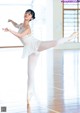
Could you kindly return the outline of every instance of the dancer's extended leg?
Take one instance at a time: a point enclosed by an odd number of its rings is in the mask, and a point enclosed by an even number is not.
[[[34,86],[34,73],[37,62],[39,55],[33,54],[31,54],[28,59],[28,83],[27,96],[27,104],[29,104],[30,99],[33,94]]]
[[[73,38],[77,37],[77,33],[75,31],[74,33],[70,35],[70,36],[66,38],[62,38],[58,40],[48,41],[42,41],[39,47],[38,51],[42,51],[56,46],[59,45],[60,45],[71,40],[71,39],[75,39]]]

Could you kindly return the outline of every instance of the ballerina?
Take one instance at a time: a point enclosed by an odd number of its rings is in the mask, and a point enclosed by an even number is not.
[[[18,24],[12,20],[10,19],[9,18],[8,22],[11,22],[15,27],[19,29],[18,32],[16,32],[8,28],[2,28],[5,32],[9,32],[19,38],[23,44],[24,48],[23,47],[24,55],[27,56],[28,56],[28,86],[27,93],[28,91],[27,96],[27,104],[30,104],[30,100],[33,93],[33,88],[34,76],[34,72],[35,68],[38,58],[39,55],[41,51],[48,50],[46,49],[52,48],[56,46],[60,45],[71,40],[76,37],[77,37],[77,33],[76,32],[72,33],[69,37],[65,38],[57,39],[59,40],[44,41],[39,40],[34,37],[31,31],[31,29],[29,23],[31,21],[34,19],[35,19],[35,12],[31,9],[29,9],[25,11],[24,15],[24,19],[23,23]]]

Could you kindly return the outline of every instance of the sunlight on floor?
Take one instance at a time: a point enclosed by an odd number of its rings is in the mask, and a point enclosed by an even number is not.
[[[77,100],[80,96],[80,91],[79,87],[80,87],[79,81],[80,79],[79,74],[80,76],[79,69],[80,62],[79,61],[80,57],[80,53],[76,51],[77,52],[66,51],[64,55],[64,93],[65,103],[69,102],[67,103],[73,103],[77,102]],[[68,61],[65,59],[70,59]]]

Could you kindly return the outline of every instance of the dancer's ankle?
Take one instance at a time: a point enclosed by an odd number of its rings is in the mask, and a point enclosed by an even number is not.
[[[28,96],[27,101],[27,105],[30,105],[30,98]]]
[[[33,95],[33,93],[34,92],[30,91],[27,96],[27,104],[30,104],[31,99]]]

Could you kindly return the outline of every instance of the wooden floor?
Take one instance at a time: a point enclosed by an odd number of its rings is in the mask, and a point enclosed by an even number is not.
[[[48,67],[47,73],[48,71],[48,76],[46,73],[46,81],[43,82],[45,82],[41,87],[41,88],[38,92],[34,94],[31,100],[31,103],[28,107],[27,104],[23,104],[22,106],[22,110],[18,110],[21,108],[18,108],[14,107],[14,110],[8,113],[80,113],[80,50],[54,50],[53,53],[53,57],[52,62],[53,60],[52,65],[51,63]],[[51,62],[51,58],[48,54],[48,58],[49,60],[49,57]],[[46,86],[46,87],[43,86],[47,85]]]
[[[34,99],[34,102],[35,100],[36,104],[31,104],[27,109],[27,113],[80,113],[80,50],[54,50],[53,57],[54,57],[53,62],[54,62],[53,69],[53,74],[49,75],[48,74],[47,91],[48,91],[47,94],[47,100],[45,104],[40,104],[38,100]],[[45,95],[45,90],[44,93]]]

